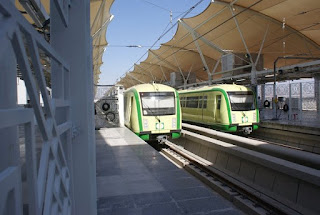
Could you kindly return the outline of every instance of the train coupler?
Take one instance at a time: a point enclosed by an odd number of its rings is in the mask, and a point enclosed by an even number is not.
[[[157,139],[159,144],[164,144],[165,143],[167,139],[167,135],[160,135],[155,138]]]
[[[244,127],[242,130],[245,135],[249,135],[252,131],[252,127]]]

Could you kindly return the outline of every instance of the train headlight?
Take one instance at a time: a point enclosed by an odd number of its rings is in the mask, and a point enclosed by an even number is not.
[[[176,118],[172,118],[172,128],[176,128],[176,120],[177,122]]]
[[[232,114],[232,122],[236,122],[236,115],[234,114]]]
[[[253,122],[256,122],[257,120],[257,116],[255,111],[253,114]]]
[[[148,125],[148,120],[146,119],[143,120],[143,125],[144,129],[148,129],[149,128]]]

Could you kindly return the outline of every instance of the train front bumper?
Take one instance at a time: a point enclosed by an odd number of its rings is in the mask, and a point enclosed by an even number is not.
[[[158,136],[166,136],[173,139],[179,138],[181,135],[181,129],[177,129],[173,130],[158,130],[146,131],[142,131],[139,133],[136,134],[142,139],[145,140],[156,140]]]

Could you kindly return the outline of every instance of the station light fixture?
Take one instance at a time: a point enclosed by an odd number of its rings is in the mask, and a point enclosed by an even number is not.
[[[272,74],[268,74],[270,75],[265,75],[266,78],[273,77],[275,76]]]
[[[235,81],[240,82],[247,80],[245,79],[239,79]]]

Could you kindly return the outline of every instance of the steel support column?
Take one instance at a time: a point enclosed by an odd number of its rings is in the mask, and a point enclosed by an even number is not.
[[[273,117],[275,119],[277,119],[277,101],[276,103],[277,99],[277,92],[276,90],[277,84],[278,83],[274,82],[273,87],[273,96],[272,101]]]
[[[219,58],[216,62],[214,67],[211,73],[213,77],[213,75],[216,75],[214,74],[219,65],[219,64],[221,60],[221,58]]]
[[[320,118],[320,75],[316,75],[314,78],[314,85],[315,95],[316,103],[317,113],[317,117]]]
[[[160,69],[163,75],[163,78],[167,81],[168,81],[164,71],[162,67],[162,65],[158,64],[154,64],[150,62],[140,62],[140,64],[144,64],[150,67],[149,68],[153,67],[151,66],[155,66],[160,67]],[[170,71],[166,71],[168,74],[169,72],[169,77],[170,75]]]
[[[236,17],[233,11],[233,9],[231,6],[229,7],[235,23],[237,27],[237,29],[239,33],[244,46],[245,46],[246,51],[250,58],[250,62],[252,65],[252,69],[255,65],[253,61],[252,57],[250,53],[245,40],[241,30],[240,26]]]
[[[256,67],[258,62],[260,58],[261,53],[266,39],[267,34],[269,29],[269,24],[268,26],[265,33],[264,37],[261,43],[261,44],[256,60],[253,65],[251,71],[251,84],[253,88],[256,88],[257,84],[257,72]],[[253,60],[250,54],[250,58],[252,61],[253,63]]]
[[[260,85],[261,89],[261,95],[259,107],[260,111],[260,119],[264,120],[262,119],[264,119],[264,114],[261,113],[265,113],[264,101],[266,100],[265,95],[265,84],[262,84]]]
[[[139,83],[145,84],[143,83],[146,83],[138,79],[129,73],[127,75],[133,79],[134,80],[138,82]]]
[[[69,8],[68,28],[64,27],[65,20],[59,16],[59,9],[55,1],[51,1],[50,9],[51,15],[51,43],[54,48],[70,65],[70,94],[71,110],[70,117],[73,123],[74,131],[74,136],[72,141],[73,171],[71,186],[74,194],[72,205],[74,205],[72,212],[74,214],[96,214],[96,171],[94,122],[93,99],[93,82],[92,59],[92,41],[90,35],[90,2],[82,0],[80,1],[72,1],[72,7]]]
[[[224,51],[216,45],[202,36],[195,30],[190,26],[180,19],[179,21],[182,25],[191,35],[193,39],[193,41],[197,49],[203,64],[205,69],[206,69],[208,76],[208,81],[210,85],[212,82],[212,77],[213,73],[210,73],[209,68],[207,64],[204,56],[199,45],[198,40],[198,39],[200,40],[210,47],[214,49],[222,54],[226,54],[226,52]]]
[[[167,78],[165,74],[161,65],[159,65],[162,72],[163,76],[167,82],[168,82]]]
[[[263,40],[262,40],[260,48],[255,62],[254,64],[256,68],[258,62],[260,58],[261,53],[264,46],[267,35],[269,31],[269,26],[271,25],[268,25],[265,33],[264,36]]]
[[[253,61],[252,57],[249,50],[244,37],[239,24],[237,19],[235,15],[232,7],[232,3],[229,7],[235,23],[237,27],[239,33],[244,46],[245,46],[246,51],[249,56],[250,61],[251,65],[251,82],[252,88],[254,88],[255,89],[257,84],[256,71],[256,65]],[[262,47],[261,45],[261,47],[260,50]]]
[[[118,94],[118,105],[119,111],[118,109],[119,113],[119,123],[120,127],[124,127],[124,96],[123,91],[124,93],[123,86],[117,86]]]
[[[1,140],[0,149],[0,197],[3,200],[0,204],[0,214],[13,214],[15,215],[22,214],[21,184],[20,165],[20,160],[18,136],[18,131],[17,126],[11,126],[11,127],[0,128],[0,136]],[[1,49],[0,54],[0,110],[6,111],[17,107],[17,80],[16,65],[17,65],[14,52],[12,46],[5,28],[3,29],[0,28],[0,34],[5,36],[0,38]],[[8,193],[4,190],[3,183],[7,179],[3,177],[9,168],[15,168],[18,174],[15,174],[16,177],[10,183],[15,184],[14,187],[13,192]],[[7,198],[6,198],[2,196],[7,194]],[[8,184],[6,189],[10,189]]]
[[[192,65],[189,70],[187,77],[184,81],[184,89],[186,89],[187,82],[189,78],[190,74],[192,70],[193,65]]]
[[[143,71],[147,73],[150,73],[151,76],[150,76],[154,82],[156,79],[152,73],[151,71],[148,71],[140,66],[136,64],[133,64]]]
[[[175,66],[166,60],[162,58],[156,54],[151,50],[149,50],[151,54],[153,54],[160,62],[164,62],[168,67],[169,68],[175,71],[176,70],[178,69],[180,72],[181,70],[179,67]]]
[[[300,89],[299,104],[299,120],[302,121],[302,116],[303,102],[303,93],[302,86],[302,82],[300,82],[299,87],[300,85]]]
[[[289,110],[288,115],[289,113],[289,118],[287,119],[292,120],[292,91],[291,87],[292,85],[293,84],[289,83]]]
[[[176,57],[174,53],[173,56],[177,65],[177,66],[179,69],[179,71],[184,81],[184,88],[186,88],[186,85],[189,77],[190,71],[189,73],[187,77],[188,78],[185,78],[183,73],[178,62]]]
[[[129,80],[133,87],[134,84],[135,86],[135,82],[133,82],[137,80],[133,79],[130,75],[127,76],[130,77],[124,80]],[[121,81],[125,79],[123,77],[123,79]],[[140,83],[139,81],[138,83]]]
[[[212,42],[204,37],[205,36],[202,36],[194,29],[183,21],[183,20],[180,19],[178,20],[182,25],[194,38],[193,38],[195,43],[196,40],[200,40],[210,47],[214,49],[223,55],[226,54],[228,53],[222,50],[224,49],[222,49]]]
[[[203,64],[204,68],[208,75],[208,80],[210,84],[212,80],[211,74],[208,67],[207,63],[197,40],[197,35],[196,37],[195,31],[193,31],[185,26],[188,26],[185,24],[183,24],[190,33],[192,35],[193,41],[197,49]]]
[[[111,22],[114,16],[112,15],[111,15],[108,20],[104,22],[102,26],[92,35],[93,40],[94,39],[98,36],[100,36],[103,31],[103,30],[107,28],[109,23]]]

